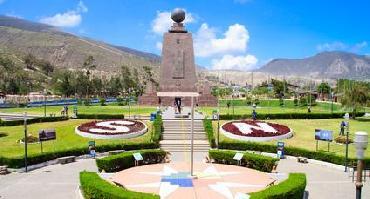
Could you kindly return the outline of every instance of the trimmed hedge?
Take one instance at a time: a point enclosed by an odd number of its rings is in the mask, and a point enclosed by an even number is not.
[[[156,143],[160,143],[159,142],[161,139],[162,134],[163,130],[163,123],[162,116],[158,114],[156,118],[153,122],[153,128],[152,141]]]
[[[39,117],[41,118],[37,118],[27,119],[27,124],[41,123],[46,122],[51,122],[64,121],[69,119],[66,117]],[[24,120],[6,121],[4,121],[0,119],[0,126],[15,126],[22,125],[24,124]]]
[[[241,163],[241,165],[249,168],[265,172],[271,172],[278,159],[261,155],[244,152],[240,152],[244,154]],[[214,159],[217,163],[228,164],[237,164],[237,160],[234,160],[233,158],[237,151],[223,150],[209,150],[209,158]]]
[[[79,119],[124,119],[124,115],[122,114],[78,114],[77,117]]]
[[[122,187],[119,187],[108,182],[102,179],[97,173],[83,171],[85,172],[80,172],[80,179],[81,189],[83,193],[84,199],[159,199],[159,196],[155,194],[145,193],[136,192],[128,190]]]
[[[286,147],[288,146],[284,147],[284,154],[289,155],[297,157],[301,156],[306,158],[319,160],[331,163],[340,165],[344,165],[345,163],[345,157],[334,154],[329,152],[319,151],[311,151],[306,149],[295,147]],[[256,151],[261,151],[265,152],[276,153],[277,147],[274,145],[260,143],[254,142],[234,142],[222,141],[224,142],[220,142],[219,147],[221,149],[238,150],[243,151],[247,150]],[[370,164],[370,158],[369,158],[364,159],[364,160],[366,164]],[[349,158],[348,162],[355,161],[357,159]]]
[[[121,153],[116,155],[112,155],[101,159],[96,159],[96,163],[99,170],[99,171],[112,172],[117,172],[134,166],[135,164],[135,160],[133,156],[133,153],[138,152],[140,152],[143,157],[144,161],[146,161],[149,163],[158,163],[163,162],[166,156],[167,152],[166,152],[162,150],[158,150],[152,149],[152,150],[130,151]]]
[[[58,158],[62,157],[71,156],[78,156],[88,154],[88,147],[81,147],[79,148],[75,148],[66,150],[51,152],[46,152],[37,154],[33,154],[28,156],[28,165],[32,165],[37,164]],[[159,143],[140,143],[138,144],[135,143],[131,144],[114,144],[96,145],[96,152],[104,152],[114,150],[131,150],[146,149],[159,148]],[[18,157],[10,157],[12,158],[4,157],[0,157],[0,165],[7,165],[11,168],[19,168],[24,167],[24,156],[20,156]]]
[[[287,179],[280,183],[276,185],[270,187],[266,189],[259,192],[251,193],[250,195],[250,199],[302,199],[304,195],[306,184],[306,175],[302,173],[290,173],[288,179]]]
[[[343,118],[343,117],[345,113],[294,113],[269,113],[271,114],[263,113],[258,113],[257,111],[257,119],[261,120],[268,119],[328,119]],[[226,115],[220,115],[220,120],[228,120],[239,119],[252,118],[251,114],[235,115],[228,114]],[[357,114],[356,112],[356,117],[360,117],[364,115],[366,113],[362,112],[358,112]]]
[[[212,148],[215,148],[216,147],[216,143],[213,131],[212,120],[207,118],[208,119],[204,119],[203,122],[204,128],[208,138],[209,143]]]

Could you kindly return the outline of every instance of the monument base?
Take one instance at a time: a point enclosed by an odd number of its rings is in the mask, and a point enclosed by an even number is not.
[[[217,106],[217,98],[211,95],[202,95],[199,97],[194,99],[194,105],[203,106]],[[155,94],[145,94],[147,95],[139,96],[138,101],[139,105],[155,106],[159,106],[159,97]],[[160,97],[161,106],[174,106],[175,97]],[[182,101],[181,100],[182,106],[191,106],[191,98],[189,97],[181,97]]]
[[[138,100],[138,104],[141,105],[154,106],[158,106],[159,104],[159,97],[155,94],[157,93],[152,93],[150,94],[145,94],[141,96],[139,96]]]

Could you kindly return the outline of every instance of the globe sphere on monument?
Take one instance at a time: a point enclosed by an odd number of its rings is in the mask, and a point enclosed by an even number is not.
[[[171,19],[177,23],[180,23],[184,21],[185,19],[185,11],[183,9],[177,8],[173,10],[171,14]]]

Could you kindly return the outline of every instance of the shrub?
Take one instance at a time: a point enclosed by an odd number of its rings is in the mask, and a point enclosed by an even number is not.
[[[104,98],[100,98],[99,103],[100,101],[101,106],[106,106],[106,99]]]
[[[306,149],[295,147],[287,147],[287,145],[284,149],[284,153],[287,155],[295,156],[297,157],[301,156],[306,158],[319,160],[331,163],[340,165],[344,165],[345,161],[345,157],[334,154],[329,152],[319,151],[311,151]],[[253,142],[230,142],[224,141],[219,143],[219,148],[222,149],[236,150],[245,151],[245,150],[260,151],[274,153],[276,153],[276,146],[268,144],[259,143]],[[370,164],[370,158],[366,158],[365,160],[365,164]],[[355,159],[351,158],[349,158],[349,162],[351,161],[355,161]]]
[[[258,113],[257,115],[257,119],[261,120],[266,119],[328,119],[339,118],[343,118],[343,117],[345,113],[341,113],[269,113],[271,114],[263,113]],[[220,120],[221,120],[244,119],[253,117],[250,115],[252,114],[246,114],[242,115],[220,115]],[[356,117],[361,116],[362,116],[366,113],[362,112],[360,113],[356,113]]]
[[[290,173],[288,179],[285,180],[277,185],[268,188],[259,192],[251,193],[250,195],[250,199],[302,199],[305,191],[306,183],[306,178],[305,174],[301,173]]]
[[[277,158],[274,158],[256,154],[248,153],[244,152],[244,153],[243,157],[241,161],[241,165],[250,168],[265,172],[271,172],[275,164],[278,160]],[[237,151],[223,150],[210,150],[209,153],[209,158],[214,159],[217,163],[232,164],[237,164],[237,161],[233,159],[234,156]]]
[[[122,114],[78,114],[77,117],[79,119],[124,119],[124,115]]]
[[[0,132],[0,138],[3,137],[9,136],[8,135],[8,134],[4,132]]]
[[[97,173],[83,171],[85,172],[80,172],[80,179],[81,189],[83,193],[84,198],[89,199],[102,199],[106,198],[115,199],[144,199],[161,198],[157,195],[148,193],[142,193],[138,192],[130,191],[122,187],[116,186],[102,179]]]
[[[41,123],[45,122],[49,122],[64,121],[69,119],[66,117],[39,117],[41,118],[37,118],[27,119],[27,124]],[[13,126],[22,125],[24,124],[24,120],[6,121],[4,121],[0,119],[0,126]]]
[[[32,165],[37,164],[58,158],[62,157],[71,156],[77,156],[84,155],[88,153],[88,148],[82,147],[74,148],[59,151],[51,152],[45,152],[37,154],[33,154],[28,156],[28,165]],[[160,144],[154,143],[134,143],[130,144],[114,144],[96,145],[96,152],[104,152],[114,150],[128,150],[149,149],[158,148]],[[24,167],[24,155],[16,157],[0,157],[0,165],[7,165],[11,168],[19,168]]]
[[[135,162],[133,155],[133,153],[138,152],[140,152],[143,157],[144,161],[146,161],[149,163],[158,163],[162,162],[165,158],[166,156],[166,152],[162,150],[157,150],[151,149],[153,150],[148,150],[134,151],[124,152],[116,155],[112,155],[101,159],[96,159],[96,163],[99,170],[100,171],[104,170],[106,172],[117,172],[134,166]]]
[[[337,143],[346,144],[347,140],[346,136],[339,136],[335,138],[335,142]],[[348,144],[354,143],[352,142],[354,141],[350,138],[348,138]]]
[[[208,139],[209,142],[211,147],[214,148],[216,147],[216,143],[213,131],[212,120],[210,119],[204,119],[203,122],[204,128],[207,135]]]
[[[156,118],[153,122],[153,128],[152,141],[156,143],[160,143],[159,142],[161,139],[162,134],[163,130],[163,123],[161,115],[157,114]]]

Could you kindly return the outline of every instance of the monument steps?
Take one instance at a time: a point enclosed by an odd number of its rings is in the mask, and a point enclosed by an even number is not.
[[[183,135],[175,134],[165,134],[161,137],[165,140],[187,140],[191,139],[191,134],[181,134]],[[195,134],[193,135],[195,140],[205,140],[207,139],[205,135],[203,134]]]

